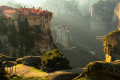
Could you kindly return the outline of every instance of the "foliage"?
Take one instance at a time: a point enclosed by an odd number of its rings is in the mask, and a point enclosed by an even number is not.
[[[30,34],[29,30],[29,26],[27,18],[26,17],[25,21],[20,21],[19,19],[19,27],[20,25],[19,29],[20,27],[19,34],[19,38],[21,46],[25,46],[26,50],[27,51],[28,51],[33,47],[34,43],[34,35],[32,34]]]
[[[9,32],[12,34],[8,35],[8,37],[9,41],[11,45],[11,46],[16,47],[17,47],[17,37],[18,35],[15,29],[15,26],[13,25],[9,25]]]
[[[6,75],[5,69],[1,61],[0,62],[0,80],[3,80],[5,77],[5,73]]]
[[[8,31],[8,27],[6,25],[5,21],[6,21],[4,17],[0,17],[1,18],[0,21],[0,34],[6,34]]]
[[[54,50],[46,52],[43,56],[42,58],[41,65],[41,69],[44,71],[48,72],[52,72],[58,70],[66,69],[70,68],[69,63],[69,62],[66,58],[62,53],[62,52],[56,49],[54,49]]]

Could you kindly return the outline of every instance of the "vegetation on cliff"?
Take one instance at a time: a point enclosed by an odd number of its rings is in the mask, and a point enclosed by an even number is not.
[[[62,54],[62,52],[56,49],[54,49],[54,50],[46,52],[47,53],[43,55],[41,63],[41,68],[42,70],[47,72],[51,72],[64,69],[69,69],[70,68],[69,63],[69,62],[66,57]]]

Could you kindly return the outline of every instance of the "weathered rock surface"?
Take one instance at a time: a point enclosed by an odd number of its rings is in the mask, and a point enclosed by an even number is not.
[[[104,39],[104,52],[106,53],[106,57],[105,58],[106,62],[108,62],[120,59],[119,54],[120,56],[120,31],[118,30],[116,31],[114,31],[110,33],[107,35],[106,36]]]
[[[118,18],[114,16],[117,16],[113,14],[115,14],[114,11],[114,10],[116,6],[119,1],[117,0],[106,0],[104,1],[99,1],[92,6],[91,11],[91,29],[96,30],[105,30],[111,28],[113,25],[116,26],[117,22],[118,21],[114,22],[113,21],[114,18],[114,21],[119,19]]]
[[[82,77],[86,77],[87,79],[98,80],[120,80],[120,60],[116,60],[118,61],[110,62],[98,61],[89,63],[85,68],[83,72],[76,78],[74,80],[78,79]]]
[[[41,62],[41,56],[25,56],[27,57],[19,58],[16,60],[17,65],[18,64],[23,64],[29,66],[35,67],[36,68],[40,68]]]
[[[71,80],[75,77],[79,75],[71,72],[60,71],[56,71],[58,72],[50,73],[47,77],[47,79],[50,80]]]
[[[15,61],[15,59],[11,57],[0,54],[0,61],[4,62],[5,61]]]
[[[11,67],[17,65],[15,62],[11,61],[7,61],[3,62],[3,65],[6,67]]]

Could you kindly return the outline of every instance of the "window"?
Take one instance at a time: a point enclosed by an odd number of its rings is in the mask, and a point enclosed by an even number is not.
[[[48,15],[46,15],[45,18],[48,18]]]
[[[36,21],[36,18],[34,16],[34,21]]]

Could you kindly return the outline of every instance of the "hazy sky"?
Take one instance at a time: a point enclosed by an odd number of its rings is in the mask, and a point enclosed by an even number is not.
[[[32,4],[34,6],[41,6],[42,3],[46,1],[47,0],[0,0],[0,4],[3,5],[7,4],[8,2],[12,2],[14,4],[16,2],[22,4],[23,3],[28,4]]]

